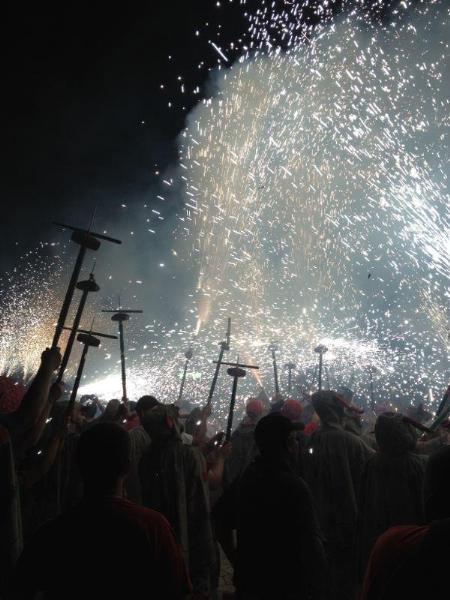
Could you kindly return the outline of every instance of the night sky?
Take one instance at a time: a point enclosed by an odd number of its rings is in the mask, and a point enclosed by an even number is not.
[[[155,164],[162,171],[176,160],[176,137],[183,127],[185,114],[200,98],[189,93],[180,99],[178,75],[182,75],[188,89],[204,82],[208,74],[208,66],[198,69],[197,64],[205,58],[205,39],[210,31],[217,36],[217,24],[224,20],[219,8],[209,0],[198,0],[194,3],[177,0],[169,3],[147,3],[147,7],[122,5],[119,9],[78,5],[71,9],[64,7],[43,9],[41,5],[25,9],[17,5],[3,21],[5,45],[2,90],[3,144],[5,155],[2,161],[1,193],[4,217],[0,251],[2,270],[11,268],[20,254],[43,240],[51,240],[55,234],[49,222],[56,217],[81,226],[87,225],[93,206],[97,204],[97,224],[101,228],[104,215],[132,196],[144,196],[155,182]],[[245,29],[241,11],[227,10],[227,31],[230,40]],[[218,60],[211,48],[208,58],[212,67]],[[203,25],[202,37],[195,37],[195,30]],[[154,202],[153,193],[147,193],[146,202]],[[171,109],[167,103],[175,100]]]
[[[97,205],[97,224],[101,228],[103,216],[132,196],[147,194],[146,203],[154,202],[154,194],[147,192],[155,182],[155,166],[162,172],[176,160],[176,137],[183,128],[185,115],[201,98],[210,68],[217,66],[218,57],[208,43],[210,39],[226,47],[230,41],[245,39],[247,24],[242,6],[237,2],[223,2],[221,7],[214,0],[174,1],[112,8],[89,3],[77,4],[76,8],[32,6],[25,11],[20,5],[11,7],[3,17],[2,126],[4,155],[0,181],[4,220],[0,245],[0,269],[11,269],[19,255],[39,242],[53,240],[52,218],[87,226],[93,207]],[[247,7],[251,10],[264,3],[248,0]],[[186,94],[180,95],[180,74],[186,85]],[[200,95],[193,95],[192,91],[199,84]],[[334,2],[337,11],[342,3]]]

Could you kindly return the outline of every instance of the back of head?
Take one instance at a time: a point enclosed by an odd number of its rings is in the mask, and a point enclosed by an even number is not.
[[[144,416],[147,411],[151,410],[160,404],[158,400],[153,396],[149,395],[145,395],[140,398],[136,404],[135,410],[140,418]]]
[[[429,457],[427,464],[425,474],[425,506],[428,521],[450,518],[450,446],[446,446]]]
[[[417,435],[413,426],[405,420],[404,416],[400,414],[391,412],[387,412],[378,416],[375,427],[375,435],[377,443],[381,452],[389,455],[396,456],[405,454],[414,450],[417,440]]]
[[[152,445],[167,441],[171,439],[175,439],[179,437],[178,417],[176,408],[171,405],[158,404],[155,408],[147,412],[143,418],[142,423],[143,427],[150,437],[152,441]]]
[[[93,425],[82,433],[77,446],[76,457],[77,463],[87,492],[94,491],[100,493],[111,493],[115,488],[118,482],[128,471],[130,451],[130,439],[128,433],[121,427],[114,423],[103,422]]]
[[[191,435],[195,435],[195,434],[202,423],[202,409],[199,407],[194,407],[191,411],[186,420],[184,424],[184,429],[187,434]]]
[[[272,413],[259,420],[254,433],[256,444],[261,455],[266,458],[275,457],[279,457],[287,453],[290,434],[294,430],[291,421],[286,417],[278,413]]]
[[[118,399],[111,399],[107,404],[103,413],[100,417],[101,421],[109,421],[111,422],[116,420],[118,416],[120,410],[121,404]]]
[[[9,377],[1,375],[0,378],[0,414],[5,414],[12,413],[18,410],[22,401],[22,399],[25,393],[25,387],[20,383],[15,381]]]
[[[342,425],[344,414],[344,408],[341,400],[338,394],[333,391],[320,391],[313,394],[311,398],[311,402],[322,424],[327,425]]]
[[[281,410],[281,414],[286,417],[292,422],[297,423],[301,421],[302,414],[303,410],[301,403],[297,400],[290,398],[285,401]]]
[[[249,419],[255,421],[261,417],[264,411],[264,405],[262,401],[256,398],[251,398],[247,401],[246,408],[246,413]]]
[[[346,402],[351,403],[353,400],[354,392],[349,388],[345,386],[339,386],[336,391]]]

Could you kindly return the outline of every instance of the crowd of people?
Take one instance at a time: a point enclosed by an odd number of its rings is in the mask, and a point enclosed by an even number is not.
[[[450,559],[450,449],[446,420],[433,432],[423,425],[430,416],[420,409],[409,415],[380,406],[365,413],[353,403],[350,389],[319,391],[301,398],[247,399],[244,416],[229,440],[209,428],[213,406],[194,407],[189,411],[146,394],[135,402],[110,401],[105,408],[95,397],[86,397],[72,407],[64,400],[63,387],[52,380],[62,358],[57,347],[43,351],[40,367],[27,389],[6,376],[0,377],[0,599],[69,598],[115,598],[277,600],[385,600],[445,597],[445,562]],[[233,574],[234,591],[220,590],[220,574],[225,565]]]

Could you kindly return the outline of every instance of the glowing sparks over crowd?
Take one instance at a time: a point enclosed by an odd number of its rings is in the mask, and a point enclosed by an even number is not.
[[[200,260],[199,292],[201,305],[208,303],[209,318],[201,320],[200,336],[218,335],[226,314],[234,318],[239,334],[234,346],[238,354],[245,352],[265,366],[263,380],[271,380],[267,347],[271,339],[281,340],[282,353],[307,369],[315,359],[311,348],[324,338],[334,350],[328,357],[336,376],[332,384],[368,379],[363,365],[374,364],[384,376],[384,385],[404,396],[425,381],[441,382],[446,376],[446,314],[441,311],[448,301],[449,247],[449,208],[447,183],[449,98],[443,77],[450,58],[447,41],[448,10],[437,4],[398,15],[386,29],[370,21],[365,13],[354,11],[320,27],[305,40],[288,28],[292,13],[278,20],[295,39],[284,50],[269,45],[268,27],[258,29],[267,11],[253,17],[254,34],[270,48],[248,54],[216,78],[217,93],[191,114],[184,135],[181,160],[187,171],[185,221],[195,239],[193,254]]]
[[[336,17],[325,0],[315,9],[321,20],[305,26],[306,3],[286,2],[281,12],[269,3],[248,16],[249,32],[245,42],[230,48],[209,42],[226,67],[213,71],[214,94],[200,103],[188,116],[187,126],[180,139],[179,173],[185,200],[170,255],[196,277],[190,297],[183,299],[186,314],[181,324],[157,324],[150,317],[132,333],[128,356],[130,397],[152,392],[168,401],[176,399],[183,362],[183,352],[192,344],[194,351],[186,387],[186,399],[203,402],[210,386],[218,344],[224,337],[227,317],[234,321],[229,361],[237,357],[262,367],[242,384],[242,394],[256,394],[262,387],[272,396],[273,382],[269,343],[277,342],[280,365],[292,361],[298,365],[298,383],[304,393],[315,387],[317,356],[312,350],[319,342],[327,345],[325,381],[331,386],[347,385],[368,399],[368,367],[376,368],[376,388],[379,399],[420,401],[433,387],[438,398],[450,375],[447,356],[450,244],[450,208],[448,188],[450,94],[444,74],[449,72],[450,50],[447,43],[450,12],[441,2],[413,5],[403,1],[384,26],[359,4]],[[108,349],[106,369],[98,363],[80,393],[96,393],[103,397],[121,396],[116,351]],[[218,389],[219,416],[225,415],[229,382],[224,374]],[[1,361],[10,361],[11,343],[2,341]],[[165,175],[161,185],[172,186],[172,179]]]

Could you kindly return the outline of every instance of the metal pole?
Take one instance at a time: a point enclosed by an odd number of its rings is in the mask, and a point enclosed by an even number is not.
[[[215,370],[213,378],[209,392],[207,400],[207,406],[211,403],[217,382],[220,369],[221,365],[223,359],[224,351],[225,350],[223,344],[222,344]]]
[[[279,390],[278,371],[276,359],[276,350],[278,349],[276,345],[272,342],[268,349],[271,351],[272,355],[273,366],[274,374],[274,378],[275,394],[277,398],[279,395]]]
[[[73,409],[75,402],[83,371],[89,347],[89,344],[84,344],[82,353],[77,371],[76,377],[74,383],[71,394],[67,411],[68,415],[70,415]]]
[[[189,362],[193,355],[192,349],[190,348],[185,352],[185,356],[186,360],[184,366],[183,374],[181,382],[180,387],[178,398],[176,404],[177,406],[181,406],[181,403],[184,389],[187,372]]]
[[[225,440],[228,441],[231,439],[234,411],[236,399],[238,380],[240,375],[235,375],[233,379],[232,393],[231,398],[229,411],[227,425]],[[244,373],[245,375],[245,370]]]
[[[223,358],[224,352],[230,350],[231,326],[231,318],[228,318],[227,326],[226,341],[221,342],[220,347],[221,347],[213,378],[209,392],[207,400],[207,405],[210,405],[211,403],[217,382],[219,373]]]
[[[374,389],[373,380],[373,373],[372,368],[369,368],[370,393],[371,401],[371,410],[374,411],[375,409]]]
[[[86,252],[86,247],[81,244],[77,258],[61,309],[52,343],[52,348],[58,346],[59,341],[67,316],[79,276]]]
[[[189,360],[190,359],[186,359],[184,366],[183,374],[181,382],[180,387],[179,393],[177,401],[177,405],[180,407],[183,394],[184,387],[186,378]]]
[[[90,292],[97,291],[100,289],[96,283],[92,274],[91,273],[89,280],[78,283],[76,287],[82,290],[82,294],[78,308],[73,322],[72,327],[57,377],[57,383],[61,382],[68,363],[75,340],[88,295]]]
[[[121,319],[119,322],[119,335],[120,351],[121,365],[121,369],[122,389],[123,395],[122,399],[125,404],[129,400],[127,399],[126,376],[125,351],[123,322]]]
[[[273,350],[272,353],[273,363],[274,375],[275,393],[278,398],[279,395],[279,390],[278,371],[276,357],[275,350]]]
[[[320,392],[322,389],[322,374],[323,358],[323,354],[321,351],[319,354],[319,364],[318,383],[318,388]]]

